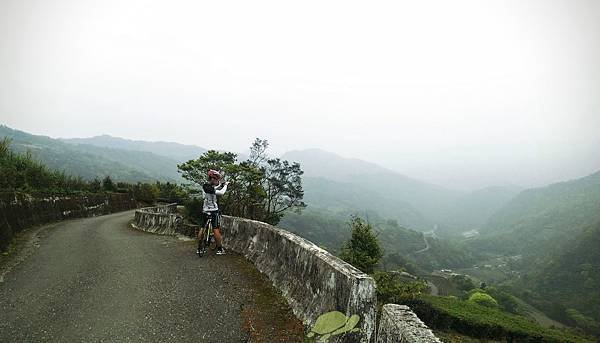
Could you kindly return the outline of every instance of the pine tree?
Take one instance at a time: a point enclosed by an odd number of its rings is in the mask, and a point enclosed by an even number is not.
[[[351,238],[343,245],[340,256],[343,260],[351,264],[365,273],[372,273],[379,262],[383,254],[376,235],[373,231],[371,225],[365,222],[360,218],[354,215],[350,221],[350,225],[352,232]]]

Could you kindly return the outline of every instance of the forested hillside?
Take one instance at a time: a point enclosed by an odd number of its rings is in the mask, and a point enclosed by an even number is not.
[[[98,147],[85,144],[72,144],[48,137],[33,135],[0,125],[0,137],[6,137],[12,140],[11,149],[18,153],[30,153],[32,157],[52,169],[63,171],[71,175],[80,176],[87,180],[104,177],[110,175],[114,180],[131,182],[160,180],[161,181],[181,181],[180,176],[177,171],[177,162],[173,159],[148,152]]]
[[[490,218],[482,233],[483,237],[475,243],[481,247],[490,251],[507,254],[528,253],[538,253],[577,236],[584,229],[600,222],[600,171],[584,178],[553,184],[546,187],[526,190],[521,193]]]
[[[517,292],[521,291],[522,295],[526,300],[540,308],[553,317],[563,322],[579,327],[600,336],[600,291],[598,287],[600,283],[600,222],[597,224],[584,230],[577,236],[559,244],[555,244],[552,249],[529,264],[521,266],[525,270],[523,278],[515,281],[513,287]]]

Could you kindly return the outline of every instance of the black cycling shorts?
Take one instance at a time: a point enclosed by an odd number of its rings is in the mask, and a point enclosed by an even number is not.
[[[220,228],[220,214],[218,210],[214,211],[208,211],[208,215],[207,212],[203,212],[203,219],[204,227],[206,226],[209,216],[210,216],[212,224],[212,228]]]

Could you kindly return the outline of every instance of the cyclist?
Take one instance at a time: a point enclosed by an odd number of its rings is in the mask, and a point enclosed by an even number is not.
[[[225,251],[222,246],[222,238],[220,230],[219,210],[217,202],[217,196],[223,195],[227,189],[228,182],[221,182],[221,174],[217,171],[212,169],[208,171],[208,181],[203,184],[204,201],[203,206],[203,220],[205,224],[208,220],[209,216],[210,216],[213,228],[213,232],[217,248],[216,255],[224,255]],[[198,247],[197,254],[201,256],[207,251],[201,247],[204,233],[204,230],[199,230],[198,237]]]

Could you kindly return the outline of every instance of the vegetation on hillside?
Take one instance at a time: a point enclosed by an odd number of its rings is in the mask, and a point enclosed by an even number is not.
[[[557,320],[580,328],[600,336],[600,291],[598,287],[600,283],[600,223],[583,232],[567,242],[560,245],[551,253],[537,259],[530,265],[526,267],[526,271],[521,278],[507,282],[508,287],[528,302],[541,309]]]
[[[524,191],[490,219],[488,229],[482,232],[482,236],[468,242],[469,248],[483,253],[508,256],[507,265],[510,271],[502,282],[501,286],[525,301],[539,309],[557,321],[577,327],[600,336],[600,291],[597,287],[600,283],[600,178],[599,172],[580,179],[555,184],[545,187]]]
[[[79,193],[93,193],[110,192],[131,193],[137,201],[146,204],[152,204],[159,200],[167,202],[183,202],[187,197],[185,190],[175,183],[163,183],[159,182],[149,183],[135,183],[115,182],[109,175],[101,179],[85,180],[78,176],[72,176],[61,171],[57,171],[47,167],[33,158],[30,154],[17,154],[10,149],[11,140],[4,137],[0,142],[0,192],[20,192],[36,194],[65,195]]]
[[[503,254],[526,254],[537,255],[541,252],[546,251],[556,243],[569,240],[585,229],[600,222],[600,171],[586,177],[570,181],[553,184],[545,187],[523,191],[490,218],[480,239],[474,241],[473,245],[480,249]]]
[[[6,137],[12,139],[11,150],[16,153],[29,155],[52,170],[63,172],[68,175],[78,176],[85,180],[101,179],[109,175],[115,180],[128,183],[163,181],[176,182],[181,180],[176,167],[177,163],[174,159],[149,152],[100,147],[86,144],[74,144],[66,143],[60,140],[42,136],[33,135],[0,125],[0,137]]]
[[[398,271],[377,271],[382,252],[379,241],[371,226],[358,217],[353,217],[350,222],[351,237],[343,245],[340,256],[346,261],[365,272],[373,275],[377,285],[377,293],[379,304],[392,303],[407,304],[432,328],[460,333],[477,338],[512,341],[577,342],[592,342],[588,338],[570,331],[545,328],[525,317],[516,314],[518,306],[514,298],[508,294],[495,288],[474,288],[474,284],[466,277],[457,275],[452,276],[462,293],[462,298],[431,296],[424,294],[428,285],[422,280]]]
[[[79,177],[74,177],[61,172],[49,169],[44,165],[34,160],[30,154],[17,154],[10,150],[11,140],[5,137],[0,142],[0,190],[7,191],[40,192],[45,192],[53,194],[62,194],[72,192],[92,191],[94,185],[90,184]]]
[[[592,340],[583,336],[568,331],[556,329],[546,329],[524,317],[505,312],[493,306],[483,306],[476,301],[464,300],[453,297],[441,297],[426,295],[421,295],[417,300],[407,302],[422,320],[432,328],[455,331],[469,336],[487,339],[514,341],[521,341],[566,342],[592,342]],[[485,293],[474,293],[486,298],[486,303],[491,301],[489,295],[482,295]]]

